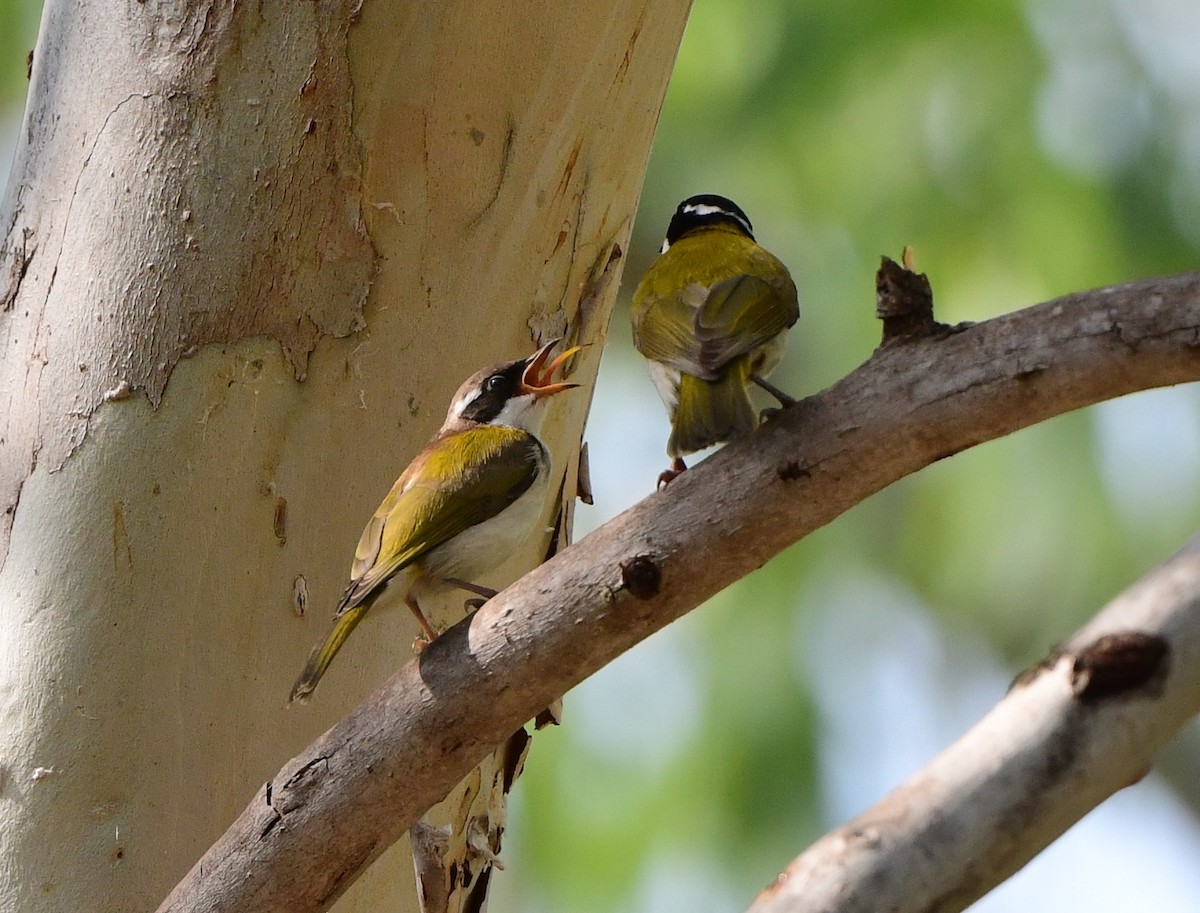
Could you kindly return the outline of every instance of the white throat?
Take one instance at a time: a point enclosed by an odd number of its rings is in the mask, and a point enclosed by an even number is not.
[[[535,435],[539,432],[545,417],[546,409],[546,397],[539,397],[532,394],[521,394],[509,399],[491,424],[508,426],[520,429]]]
[[[488,424],[512,427],[526,431],[536,436],[545,418],[547,397],[539,397],[532,394],[522,394],[510,398],[501,410]],[[478,390],[471,390],[453,401],[448,413],[447,421],[461,419],[463,414],[482,393]]]

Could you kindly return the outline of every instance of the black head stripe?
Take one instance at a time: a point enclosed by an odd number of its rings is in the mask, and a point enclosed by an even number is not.
[[[526,362],[522,360],[497,366],[482,376],[478,384],[478,393],[463,408],[460,414],[462,418],[471,421],[486,423],[495,419],[518,390]]]
[[[668,245],[673,244],[689,231],[708,225],[722,224],[734,227],[750,238],[754,238],[752,225],[747,215],[738,205],[728,198],[714,194],[702,194],[690,197],[679,204],[667,230],[666,240]]]

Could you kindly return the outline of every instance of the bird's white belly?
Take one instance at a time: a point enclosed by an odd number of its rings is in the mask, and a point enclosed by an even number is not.
[[[514,502],[494,517],[472,527],[445,543],[431,550],[417,562],[427,584],[435,583],[430,579],[451,577],[473,583],[480,583],[479,577],[497,566],[533,535],[539,532],[537,525],[543,509],[550,473],[548,461],[541,468],[531,486]]]
[[[674,420],[675,413],[679,400],[680,372],[676,369],[659,362],[651,360],[648,364],[649,374],[656,391],[667,408],[671,419]]]

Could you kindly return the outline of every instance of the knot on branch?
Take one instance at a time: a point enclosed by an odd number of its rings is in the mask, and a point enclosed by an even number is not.
[[[657,595],[661,587],[661,569],[651,556],[645,555],[638,555],[620,565],[622,583],[625,589],[636,599],[642,600],[649,599]]]
[[[881,259],[881,265],[876,276],[876,288],[877,298],[876,315],[883,323],[882,345],[896,340],[923,336],[945,327],[934,320],[932,291],[927,275],[913,271],[912,247],[905,247],[901,265],[884,255]]]
[[[793,459],[791,460],[782,460],[776,467],[776,474],[779,479],[783,481],[795,481],[802,478],[811,478],[812,472],[799,461]]]
[[[1159,691],[1167,670],[1170,648],[1165,638],[1134,631],[1126,631],[1104,636],[1079,651],[1074,657],[1071,678],[1073,695],[1084,703],[1091,703],[1118,696],[1148,686]]]

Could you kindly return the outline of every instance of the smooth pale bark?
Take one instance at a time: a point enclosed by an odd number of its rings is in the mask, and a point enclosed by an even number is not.
[[[400,470],[440,423],[453,389],[480,364],[525,354],[555,334],[602,341],[616,285],[579,303],[590,276],[624,246],[688,3],[362,2],[255,5],[175,2],[113,5],[48,0],[34,60],[29,106],[0,220],[0,769],[0,897],[23,912],[146,910],[156,904],[278,766],[407,658],[415,627],[405,611],[366,621],[310,706],[286,709],[288,689],[339,596],[361,527]],[[396,852],[361,883],[341,909],[413,908],[409,854]],[[545,435],[561,472],[570,474],[590,396],[581,390],[557,401]],[[511,579],[543,555],[550,534],[532,540],[489,584]],[[580,379],[594,378],[599,347],[579,360]]]
[[[1023,676],[1004,699],[968,733],[873,808],[822,838],[794,861],[749,909],[749,913],[916,913],[961,911],[1009,876],[1106,798],[1143,777],[1165,745],[1200,711],[1200,540],[1194,542],[1117,598],[1040,667]]]
[[[789,408],[753,434],[730,444],[517,582],[443,636],[266,783],[234,824],[160,907],[160,912],[320,910],[489,750],[538,710],[627,649],[878,490],[934,461],[1047,418],[1135,390],[1200,379],[1200,275],[1192,274],[1076,294],[969,327],[928,327],[921,335],[892,341],[838,384]]]

